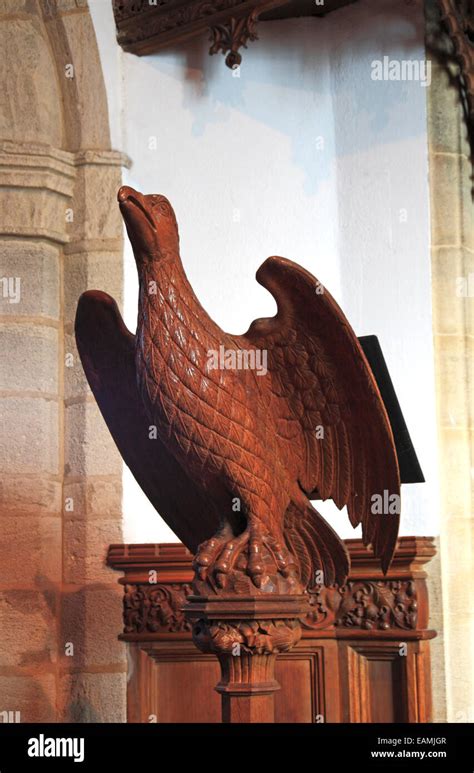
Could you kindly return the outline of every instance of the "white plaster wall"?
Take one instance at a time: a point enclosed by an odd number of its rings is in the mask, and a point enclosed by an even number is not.
[[[221,326],[232,332],[243,332],[254,317],[274,313],[274,300],[254,281],[255,270],[268,255],[279,254],[303,264],[324,283],[340,303],[358,334],[378,334],[428,483],[403,487],[402,530],[404,534],[437,534],[435,414],[431,324],[428,183],[425,90],[418,82],[372,82],[371,62],[386,55],[399,59],[424,58],[422,10],[389,0],[363,0],[322,20],[306,19],[260,23],[260,40],[248,46],[238,78],[225,67],[223,57],[208,57],[206,36],[171,52],[140,58],[119,52],[109,0],[90,0],[107,85],[113,142],[134,161],[126,182],[146,192],[165,193],[173,203],[180,225],[183,262],[199,298]],[[175,539],[126,472],[124,502],[124,537],[126,541],[163,541]],[[137,292],[136,271],[130,249],[125,257],[125,318],[134,330]],[[342,536],[355,535],[345,516],[326,503],[321,508]]]

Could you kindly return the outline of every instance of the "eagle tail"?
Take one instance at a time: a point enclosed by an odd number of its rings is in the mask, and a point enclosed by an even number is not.
[[[284,532],[288,547],[299,565],[302,584],[306,587],[317,584],[332,585],[336,583],[343,586],[347,578],[350,568],[350,561],[348,552],[344,544],[332,528],[307,500],[297,502],[292,500],[286,510]]]

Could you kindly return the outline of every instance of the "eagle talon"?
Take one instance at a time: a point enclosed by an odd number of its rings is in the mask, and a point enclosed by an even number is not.
[[[206,580],[207,576],[207,569],[204,567],[195,567],[196,573],[198,577],[199,580],[204,581]]]
[[[263,573],[259,573],[257,574],[252,574],[250,575],[253,583],[257,588],[261,589],[263,582],[264,578]]]
[[[220,545],[225,541],[223,539],[214,537],[200,545],[199,546],[193,562],[193,567],[199,580],[206,581],[210,573],[213,562],[219,554]]]
[[[227,535],[215,537],[200,545],[194,560],[193,565],[199,579],[210,582],[214,580],[218,588],[222,589],[226,587],[229,575],[236,563],[241,557],[242,551],[249,539],[249,535],[247,531],[243,531],[238,537],[232,536],[229,540]]]
[[[273,555],[279,572],[282,574],[285,579],[292,578],[298,581],[298,571],[290,552],[271,536],[264,536],[264,542]]]
[[[261,523],[258,519],[250,519],[247,528],[237,536],[221,533],[199,546],[193,563],[198,579],[213,584],[221,590],[227,586],[232,572],[246,573],[254,586],[260,590],[264,586],[269,583],[268,569],[264,559],[264,554],[268,553],[272,556],[278,572],[286,579],[298,581],[298,574],[296,565],[289,551],[278,541],[264,530]]]
[[[223,589],[226,587],[227,583],[227,576],[225,573],[217,571],[215,575],[216,585],[217,585],[219,589]]]

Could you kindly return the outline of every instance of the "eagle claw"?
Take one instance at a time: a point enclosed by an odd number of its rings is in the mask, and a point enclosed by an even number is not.
[[[199,546],[193,564],[198,580],[207,581],[212,585],[214,581],[216,585],[221,591],[227,586],[230,574],[235,569],[245,572],[251,579],[256,588],[260,589],[268,580],[268,568],[265,564],[264,555],[269,553],[273,560],[277,570],[285,578],[293,577],[297,578],[297,571],[294,559],[286,548],[283,548],[275,538],[264,530],[260,522],[250,518],[247,528],[240,534],[229,539],[227,534],[219,534]]]

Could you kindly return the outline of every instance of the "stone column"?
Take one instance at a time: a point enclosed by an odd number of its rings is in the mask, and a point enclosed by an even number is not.
[[[75,345],[74,322],[78,298],[85,289],[99,288],[109,292],[120,302],[122,297],[122,255],[121,224],[115,203],[117,190],[120,186],[122,158],[120,154],[108,150],[98,151],[81,151],[75,154],[76,181],[69,241],[64,249],[64,294],[63,298],[64,366],[63,588],[61,618],[61,700],[66,721],[125,721],[125,655],[108,624],[121,618],[119,600],[113,577],[104,562],[109,542],[119,541],[122,531],[122,462],[87,384]],[[68,642],[74,644],[74,654],[71,658],[67,653]]]
[[[443,606],[447,715],[447,721],[474,721],[474,606],[472,602],[474,578],[473,458],[474,385],[473,376],[474,350],[474,213],[471,191],[472,179],[471,152],[458,86],[459,71],[456,65],[432,61],[432,84],[427,91],[431,205],[433,313],[438,424],[441,527],[440,546],[442,591],[438,594],[439,610]],[[436,41],[436,47],[449,52],[451,44],[447,38],[439,36],[436,5],[431,1],[428,7],[428,38]],[[438,673],[434,662],[433,674]]]
[[[1,537],[0,586],[0,721],[123,721],[125,717],[126,663],[122,646],[114,638],[121,615],[121,603],[111,571],[103,565],[109,543],[121,540],[121,460],[87,388],[73,340],[73,321],[79,293],[94,286],[111,291],[120,302],[122,291],[122,228],[114,202],[125,158],[110,149],[106,96],[92,23],[86,0],[6,0],[0,12],[0,83],[3,94],[2,119],[0,126],[0,397],[3,426],[0,438],[0,517]]]

